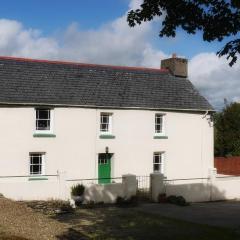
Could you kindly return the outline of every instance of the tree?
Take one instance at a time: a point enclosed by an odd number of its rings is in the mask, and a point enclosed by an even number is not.
[[[226,105],[222,112],[216,113],[214,118],[215,134],[215,156],[240,156],[240,103],[231,103],[230,105]]]
[[[202,31],[204,41],[210,42],[216,40],[221,41],[227,38],[231,39],[217,52],[218,56],[226,56],[229,61],[229,65],[231,66],[235,63],[240,52],[240,0],[144,0],[139,9],[129,11],[127,19],[129,26],[133,27],[137,24],[141,24],[142,22],[151,21],[156,16],[163,16],[162,26],[160,30],[159,36],[175,37],[177,28],[181,28],[189,34],[194,34],[198,31]]]

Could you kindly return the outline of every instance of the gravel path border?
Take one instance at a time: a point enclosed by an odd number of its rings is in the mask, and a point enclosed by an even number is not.
[[[15,202],[5,198],[0,198],[0,239],[1,237],[1,233],[4,239],[4,235],[17,236],[28,239],[41,240],[45,239],[52,240],[58,239],[54,236],[58,235],[62,235],[67,230],[67,226],[64,224],[50,218],[41,213],[37,212],[30,208],[24,203]]]

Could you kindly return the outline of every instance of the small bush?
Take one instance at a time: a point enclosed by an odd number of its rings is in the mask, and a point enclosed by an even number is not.
[[[74,210],[70,204],[69,202],[64,202],[59,206],[60,208],[60,213],[70,213],[74,212]]]
[[[81,184],[78,184],[71,187],[71,195],[74,196],[82,196],[83,195],[85,190],[85,186]]]
[[[138,198],[137,196],[133,196],[127,199],[121,197],[117,197],[116,202],[117,205],[123,207],[128,206],[132,206],[130,207],[135,206],[139,205],[138,204]]]
[[[188,203],[187,203],[184,197],[180,196],[170,195],[172,196],[167,197],[167,202],[173,204],[180,206],[187,206],[190,204]]]
[[[167,198],[166,194],[159,194],[158,197],[158,202],[161,203],[166,203],[167,202]]]
[[[87,203],[83,205],[85,206],[83,207],[91,209],[95,207],[96,207],[96,203],[94,201],[90,200],[91,201],[85,202]]]

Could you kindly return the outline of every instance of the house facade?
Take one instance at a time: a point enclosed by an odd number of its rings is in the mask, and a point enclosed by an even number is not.
[[[54,191],[50,188],[54,177],[64,173],[65,179],[87,179],[98,178],[99,183],[110,183],[111,178],[120,177],[124,174],[147,175],[153,172],[161,172],[169,179],[194,178],[201,178],[208,177],[209,168],[213,168],[213,127],[211,121],[212,107],[199,93],[187,78],[187,63],[185,59],[171,58],[162,63],[163,69],[132,68],[36,60],[0,57],[0,147],[0,192],[15,199],[56,198]]]

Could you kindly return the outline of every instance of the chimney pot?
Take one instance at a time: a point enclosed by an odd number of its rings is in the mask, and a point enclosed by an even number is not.
[[[161,68],[165,68],[169,70],[171,74],[178,77],[182,77],[186,78],[188,75],[188,63],[187,59],[183,58],[181,58],[177,57],[176,53],[174,53],[171,58],[165,59],[164,58],[161,62]]]

